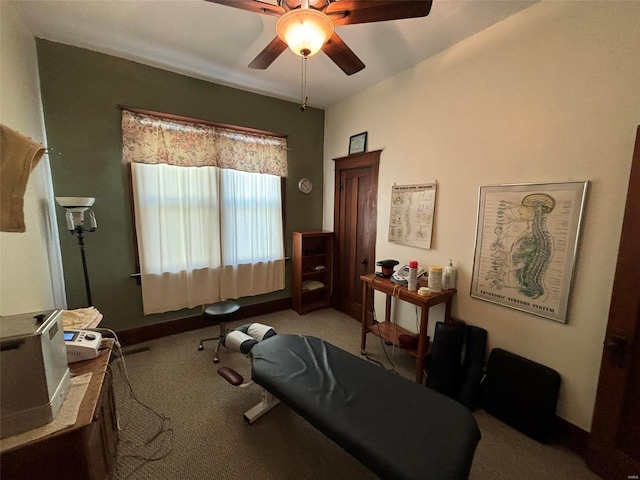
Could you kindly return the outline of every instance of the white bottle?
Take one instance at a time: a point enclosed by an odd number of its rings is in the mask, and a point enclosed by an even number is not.
[[[449,265],[445,267],[443,275],[443,287],[446,289],[456,289],[457,274],[457,270],[453,265],[451,258],[449,261]]]
[[[428,285],[432,292],[436,293],[442,291],[442,283],[443,269],[441,266],[431,265],[429,266],[428,281]]]
[[[417,274],[418,262],[414,260],[409,262],[408,291],[417,291]]]

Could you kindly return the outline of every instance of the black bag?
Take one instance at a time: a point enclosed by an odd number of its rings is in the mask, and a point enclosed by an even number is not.
[[[471,410],[475,409],[477,402],[481,383],[484,373],[484,365],[486,353],[487,333],[485,329],[467,324],[464,351],[464,358],[461,382],[459,392],[457,397],[458,401]]]
[[[465,323],[457,320],[452,320],[447,322],[437,322],[434,331],[434,339],[430,355],[428,360],[426,386],[452,398],[456,399],[459,389],[461,373],[461,361],[465,332]]]
[[[481,402],[485,411],[532,438],[543,442],[547,441],[553,429],[560,384],[560,375],[555,370],[499,348],[493,348],[490,354],[486,369],[486,375],[481,387]]]

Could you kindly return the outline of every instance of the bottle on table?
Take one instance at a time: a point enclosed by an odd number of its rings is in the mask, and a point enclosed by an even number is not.
[[[433,292],[442,292],[442,285],[443,269],[441,266],[431,265],[429,266],[428,281],[428,285],[432,293]]]
[[[456,288],[457,272],[456,268],[452,265],[452,261],[450,258],[449,265],[445,267],[443,274],[443,289],[447,290]]]
[[[417,276],[418,262],[414,260],[409,262],[408,291],[417,291]]]

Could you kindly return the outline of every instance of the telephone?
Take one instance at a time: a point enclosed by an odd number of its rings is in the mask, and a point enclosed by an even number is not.
[[[397,271],[393,273],[391,277],[391,281],[397,284],[402,285],[408,285],[409,269],[409,265],[405,265]],[[425,272],[424,268],[417,268],[417,278],[419,279]]]

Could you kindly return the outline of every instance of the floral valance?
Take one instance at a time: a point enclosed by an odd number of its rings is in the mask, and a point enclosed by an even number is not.
[[[287,147],[286,138],[259,134],[202,124],[176,120],[123,110],[122,115],[123,163],[167,164],[179,166],[212,166],[256,173],[263,173],[287,177]]]

